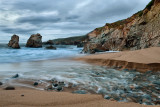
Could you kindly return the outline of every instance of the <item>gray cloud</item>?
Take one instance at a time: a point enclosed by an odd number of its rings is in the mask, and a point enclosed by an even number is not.
[[[22,34],[40,32],[46,35],[45,37],[47,40],[47,34],[50,38],[53,33],[53,38],[55,37],[59,37],[55,35],[61,35],[60,37],[64,37],[67,35],[75,36],[72,34],[79,35],[84,34],[91,31],[92,30],[97,27],[103,26],[106,23],[108,23],[123,19],[128,17],[140,10],[143,9],[150,0],[113,0],[109,1],[105,0],[11,0],[6,2],[6,0],[1,0],[0,5],[1,9],[0,10],[1,17],[0,18],[0,33],[7,33],[11,34],[15,33]]]
[[[38,25],[42,23],[56,23],[61,21],[61,18],[57,18],[45,16],[37,16],[29,17],[31,16],[27,17],[22,17],[18,19],[17,18],[17,23],[23,23],[21,24],[25,23],[29,23],[34,25]]]

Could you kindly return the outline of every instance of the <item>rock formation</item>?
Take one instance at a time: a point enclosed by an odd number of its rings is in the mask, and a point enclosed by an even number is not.
[[[88,38],[89,38],[87,42],[84,47],[83,52],[88,53],[94,53],[94,51],[101,50],[113,50],[117,51],[128,50],[134,50],[146,48],[151,47],[160,46],[160,0],[152,0],[146,7],[144,10],[138,12],[129,18],[124,20],[118,21],[114,23],[108,24],[108,22],[105,26],[98,28],[87,34]]]
[[[31,36],[28,40],[26,46],[27,47],[37,48],[42,47],[42,36],[38,33],[36,34],[31,35]]]
[[[15,49],[19,49],[20,48],[19,43],[19,36],[15,35],[14,34],[11,38],[11,39],[8,44],[8,46]]]
[[[46,49],[56,50],[57,48],[51,45],[52,46],[47,46]]]

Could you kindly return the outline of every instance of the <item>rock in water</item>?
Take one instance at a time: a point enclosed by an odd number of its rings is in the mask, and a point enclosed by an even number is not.
[[[49,49],[56,50],[56,47],[55,47],[51,45],[51,46],[46,47],[46,49]]]
[[[31,35],[31,36],[28,40],[26,46],[27,47],[38,48],[42,47],[42,36],[38,33],[36,34]]]
[[[8,46],[13,48],[16,49],[20,49],[19,42],[19,36],[15,35],[14,34],[11,38],[11,39],[8,44]]]
[[[19,74],[17,74],[12,77],[13,78],[18,78],[19,76]]]

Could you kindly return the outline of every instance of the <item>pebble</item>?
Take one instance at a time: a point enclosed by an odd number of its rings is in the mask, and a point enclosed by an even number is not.
[[[34,84],[32,85],[37,86],[38,84],[38,82],[34,82]]]

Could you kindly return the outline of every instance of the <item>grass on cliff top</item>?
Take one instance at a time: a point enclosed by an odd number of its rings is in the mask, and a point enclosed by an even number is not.
[[[81,36],[78,36],[65,38],[54,39],[53,42],[57,42],[68,41],[82,41],[86,39],[88,37],[85,35]]]
[[[125,26],[123,25],[126,24],[132,21],[137,17],[141,17],[143,14],[143,10],[139,11],[130,17],[126,19],[117,21],[118,22],[110,23],[106,23],[106,25],[102,27],[97,28],[95,29],[98,35],[99,34],[101,33],[104,28],[105,30],[105,26],[108,26],[110,28],[108,29],[113,28],[117,28],[121,29]],[[145,8],[146,10],[146,8],[150,10],[152,6],[153,5],[155,0],[151,0]]]
[[[155,0],[151,0],[147,5],[148,6],[144,7],[150,10],[152,6],[153,5]]]

